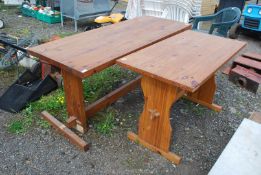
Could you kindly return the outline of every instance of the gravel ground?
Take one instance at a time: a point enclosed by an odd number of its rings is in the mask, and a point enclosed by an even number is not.
[[[222,112],[218,113],[212,111],[185,100],[179,100],[173,107],[171,113],[171,121],[173,129],[173,138],[171,146],[172,151],[182,156],[183,160],[181,164],[177,166],[173,165],[162,157],[143,148],[129,141],[126,136],[126,132],[130,130],[137,131],[137,120],[143,106],[142,92],[138,89],[119,99],[116,103],[112,105],[118,112],[118,118],[119,122],[114,130],[112,136],[105,136],[98,133],[91,128],[88,133],[81,136],[87,141],[91,143],[91,149],[87,152],[81,152],[53,129],[44,130],[34,126],[30,131],[24,134],[16,135],[12,134],[7,131],[7,126],[11,121],[19,116],[19,114],[14,115],[0,110],[0,174],[7,175],[17,174],[22,175],[33,174],[37,175],[44,174],[123,174],[185,174],[202,175],[207,174],[241,122],[244,118],[248,118],[251,112],[256,111],[261,112],[261,95],[260,88],[257,94],[251,93],[235,85],[228,81],[228,77],[219,72],[217,75],[217,89],[215,101],[218,104],[224,106]],[[5,11],[0,11],[0,18],[3,18],[7,24],[6,28],[1,31],[19,35],[31,30],[38,38],[47,38],[54,34],[72,32],[74,28],[69,20],[63,29],[59,24],[53,25],[45,24],[29,18],[21,17],[14,13],[17,10],[9,10]],[[247,47],[241,52],[252,51],[261,53],[261,41],[252,37],[241,35],[239,40],[248,42]],[[0,73],[0,94],[3,93],[15,78],[15,73]],[[80,25],[80,30],[83,30],[84,25]],[[118,124],[123,121],[123,125]]]

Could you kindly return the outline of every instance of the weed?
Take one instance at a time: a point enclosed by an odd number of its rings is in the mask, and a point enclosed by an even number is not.
[[[60,89],[56,91],[47,96],[44,96],[39,100],[28,105],[28,107],[26,108],[21,112],[22,118],[20,118],[11,122],[8,127],[8,130],[12,133],[17,133],[17,134],[25,132],[31,127],[34,123],[43,128],[48,128],[49,124],[44,120],[40,117],[40,112],[44,110],[48,110],[51,113],[59,118],[60,120],[65,121],[65,115],[61,114],[61,113],[65,111],[65,104],[63,95],[64,95],[63,91]]]
[[[207,112],[205,107],[204,107],[200,105],[187,100],[184,101],[184,102],[189,110],[190,111],[192,111],[192,113],[198,116],[203,116],[205,112]]]
[[[44,96],[39,100],[28,105],[28,107],[21,112],[23,118],[15,120],[9,125],[9,131],[13,133],[19,133],[26,132],[34,124],[43,128],[48,128],[49,124],[44,120],[40,117],[40,113],[44,110],[49,112],[59,120],[63,122],[67,120],[66,104],[65,106],[64,91],[61,89],[59,89],[46,96]],[[88,103],[95,101],[106,94],[112,90],[121,83],[122,79],[131,79],[134,75],[124,72],[119,66],[113,66],[102,71],[88,78],[83,81],[84,91],[84,95],[85,99]],[[95,128],[99,133],[106,134],[110,134],[115,125],[114,120],[116,113],[114,110],[108,109],[104,112],[99,114],[102,119],[96,124],[95,122]]]
[[[62,38],[64,38],[68,36],[74,35],[76,33],[72,32],[62,32],[55,34]]]
[[[106,135],[111,135],[112,133],[112,131],[115,127],[115,116],[117,115],[115,110],[112,108],[108,108],[103,112],[99,113],[94,120],[94,127],[97,132]]]
[[[84,91],[84,96],[86,100],[86,101],[91,102],[95,101],[106,94],[111,91],[117,86],[120,84],[122,79],[125,78],[127,74],[118,66],[113,66],[109,68],[108,68],[103,71],[93,75],[83,81]]]
[[[9,132],[17,134],[25,132],[25,128],[22,120],[15,120],[17,121],[13,121],[9,126],[8,124],[8,130]]]
[[[31,31],[30,28],[26,28],[28,27],[22,29],[18,31],[17,31],[16,35],[19,37],[26,37],[27,35],[27,37],[31,35]]]
[[[17,120],[15,120],[8,125],[8,128],[9,132],[13,133],[18,134],[26,132],[28,128],[32,125],[33,121],[31,110],[31,106],[29,106],[26,110],[25,112],[28,113],[28,116],[23,118],[21,118]]]
[[[206,111],[204,110],[206,109],[198,105],[197,105],[195,106],[194,106],[192,110],[194,114],[195,114],[199,116],[203,116]]]

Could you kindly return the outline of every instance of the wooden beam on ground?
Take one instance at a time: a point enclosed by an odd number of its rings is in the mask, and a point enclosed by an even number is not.
[[[48,121],[51,125],[59,131],[66,137],[74,144],[78,146],[78,147],[84,151],[87,151],[89,149],[89,145],[86,142],[73,132],[66,126],[46,111],[43,111],[41,114],[44,119]]]
[[[138,135],[137,135],[132,132],[128,132],[128,138],[134,142],[135,142],[147,148],[152,151],[160,154],[167,159],[172,162],[176,164],[177,165],[181,163],[181,157],[171,152],[166,152],[154,146],[139,138]]]
[[[139,85],[141,80],[141,76],[138,77],[124,85],[108,94],[102,98],[98,100],[92,104],[86,106],[85,111],[87,117],[93,116],[96,113],[102,109],[116,101],[116,100],[129,92],[134,89]]]

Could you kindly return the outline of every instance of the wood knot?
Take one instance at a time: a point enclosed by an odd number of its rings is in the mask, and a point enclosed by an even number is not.
[[[160,113],[155,109],[150,109],[148,110],[150,114],[150,119],[152,120],[159,117],[160,115]]]

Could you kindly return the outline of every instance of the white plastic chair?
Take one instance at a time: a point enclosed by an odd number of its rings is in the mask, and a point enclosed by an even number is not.
[[[200,16],[201,6],[201,4],[202,0],[129,0],[127,9],[126,14],[126,18],[129,19],[140,16],[151,16],[165,18],[173,18],[178,19],[177,14],[180,14],[179,20],[184,19],[181,21],[188,21],[189,18],[196,16]],[[169,7],[171,6],[177,6],[175,7]],[[131,14],[131,13],[135,15],[129,15]],[[177,12],[176,11],[177,9],[179,11]],[[176,15],[175,17],[172,15]],[[139,8],[141,9],[136,9]]]
[[[125,16],[128,19],[132,19],[136,17],[142,16],[142,12],[140,0],[129,0],[128,2],[126,11]]]
[[[162,14],[161,18],[173,20],[186,23],[189,23],[189,20],[191,16],[191,13],[186,9],[181,6],[177,5],[169,5],[171,6],[167,6],[164,10]]]

